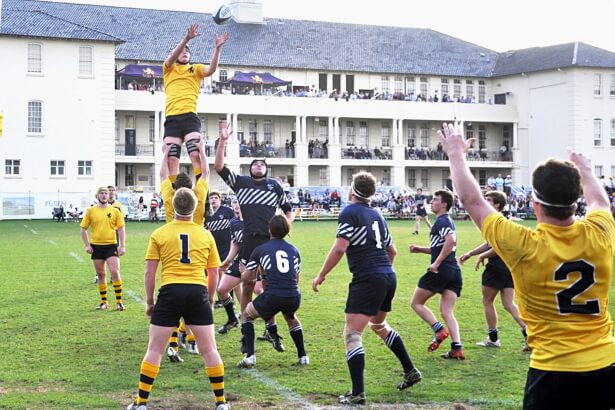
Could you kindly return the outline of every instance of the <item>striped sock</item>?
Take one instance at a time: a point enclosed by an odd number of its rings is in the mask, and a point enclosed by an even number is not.
[[[434,333],[436,333],[441,330],[445,326],[440,322],[438,321],[431,326],[431,327]]]
[[[302,330],[302,326],[300,324],[290,329],[289,329],[291,337],[297,349],[298,357],[300,358],[306,355]]]
[[[152,389],[154,381],[158,374],[161,366],[149,363],[144,360],[141,364],[140,371],[139,389],[138,396],[136,402],[138,405],[142,404],[146,404]]]
[[[403,366],[404,372],[408,372],[412,370],[414,366],[408,353],[403,341],[397,332],[393,328],[387,336],[385,340],[385,343],[395,355]]]
[[[98,287],[102,303],[108,303],[107,296],[107,284],[105,283],[99,283]]]
[[[352,395],[356,396],[365,392],[364,383],[365,352],[363,346],[360,346],[346,353],[347,363],[349,370],[352,383]]]
[[[223,362],[215,366],[210,367],[205,366],[205,372],[208,377],[210,381],[211,386],[214,393],[216,405],[227,403],[224,394],[224,367]]]
[[[113,281],[112,284],[114,289],[115,295],[116,303],[122,303],[122,286],[123,282],[124,281],[121,280],[117,281]]]
[[[178,328],[175,328],[172,333],[169,339],[169,347],[171,347],[176,353],[178,350]]]

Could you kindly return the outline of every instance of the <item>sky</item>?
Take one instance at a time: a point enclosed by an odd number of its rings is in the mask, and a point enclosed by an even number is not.
[[[615,39],[612,20],[615,15],[615,0],[585,0],[581,1],[541,0],[519,0],[513,1],[491,0],[382,0],[376,1],[354,0],[259,0],[263,5],[263,16],[271,17],[419,28],[428,28],[500,52],[510,50],[580,41],[615,52]],[[179,10],[212,13],[221,5],[230,1],[220,0],[63,0],[63,2],[97,4],[130,7]]]

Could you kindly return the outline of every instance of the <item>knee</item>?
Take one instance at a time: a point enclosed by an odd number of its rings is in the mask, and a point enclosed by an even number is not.
[[[344,331],[344,336],[346,351],[351,352],[357,349],[362,347],[362,336],[361,332],[357,331],[358,330],[348,328],[348,326],[345,326]]]
[[[380,338],[384,340],[389,334],[393,329],[392,328],[386,321],[384,321],[380,323],[375,323],[369,322],[370,327]]]

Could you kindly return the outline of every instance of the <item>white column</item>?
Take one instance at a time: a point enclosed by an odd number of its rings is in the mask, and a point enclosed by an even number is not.
[[[308,151],[308,146],[306,138],[307,133],[306,129],[307,123],[305,116],[297,116],[296,129],[297,141],[295,145],[296,170],[295,175],[295,184],[298,186],[305,186],[309,185]]]
[[[162,161],[162,155],[163,131],[161,125],[163,124],[165,115],[163,111],[155,111],[154,114],[155,123],[154,130],[154,141],[153,145],[154,153],[154,161],[153,172],[154,184],[156,192],[160,192],[160,185],[161,183],[160,178],[159,171]]]

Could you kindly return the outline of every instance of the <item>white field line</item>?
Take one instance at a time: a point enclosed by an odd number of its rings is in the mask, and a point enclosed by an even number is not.
[[[79,262],[84,262],[84,259],[80,256],[74,252],[70,251],[72,252],[69,252],[69,256],[73,257],[75,259]]]
[[[57,246],[57,243],[55,241],[51,240],[47,240],[48,243],[52,245]]]
[[[29,225],[24,225],[23,224],[24,228],[28,229],[29,227]]]
[[[37,233],[38,232],[33,229],[30,229],[31,232],[36,235]]]
[[[282,385],[275,380],[270,378],[254,369],[244,370],[244,371],[262,384],[274,390],[289,402],[296,406],[296,408],[308,410],[317,410],[321,407],[316,406],[308,401],[303,397],[299,395],[292,390]],[[123,292],[138,303],[145,305],[145,300],[140,296],[131,290],[128,289]]]

